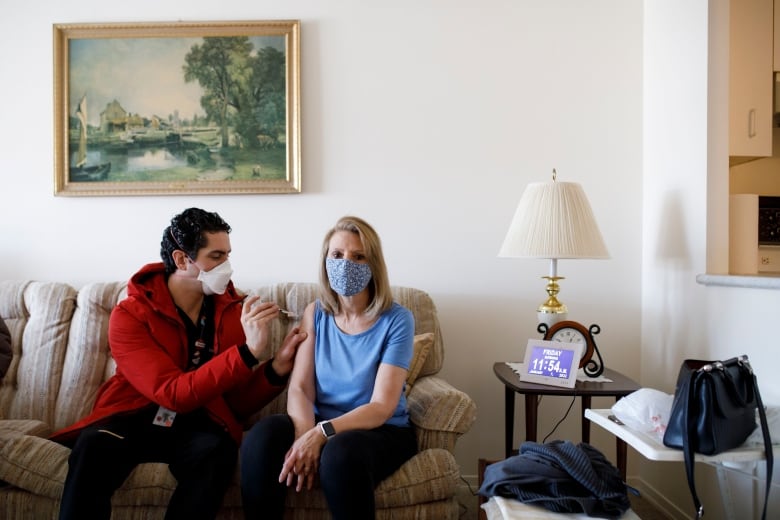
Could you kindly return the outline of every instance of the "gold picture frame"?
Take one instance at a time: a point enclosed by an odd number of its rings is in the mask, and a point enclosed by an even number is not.
[[[54,60],[54,194],[64,196],[92,196],[293,193],[301,192],[300,109],[300,22],[296,20],[271,21],[71,24],[53,24]]]

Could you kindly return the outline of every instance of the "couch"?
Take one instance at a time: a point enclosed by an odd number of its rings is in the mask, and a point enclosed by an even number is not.
[[[106,341],[110,311],[125,295],[125,282],[90,283],[78,290],[65,283],[30,281],[0,281],[0,314],[11,331],[14,355],[9,372],[0,384],[0,518],[56,518],[70,449],[46,439],[51,432],[70,424],[90,411],[100,384],[112,374],[115,367]],[[377,519],[457,519],[460,508],[455,496],[461,473],[452,453],[457,439],[469,430],[475,419],[476,407],[472,399],[436,375],[442,367],[444,353],[442,337],[434,303],[426,292],[411,288],[393,287],[395,299],[412,311],[416,321],[415,358],[409,372],[408,402],[420,452],[376,488]],[[113,519],[162,518],[176,482],[163,463],[140,464],[113,497]],[[315,283],[281,283],[250,290],[299,316],[317,292]],[[286,519],[330,518],[322,491],[288,492]],[[218,518],[241,519],[239,467],[227,492]],[[278,319],[272,326],[272,344],[276,345],[295,321],[294,317]],[[285,392],[248,421],[247,427],[261,416],[285,411]]]

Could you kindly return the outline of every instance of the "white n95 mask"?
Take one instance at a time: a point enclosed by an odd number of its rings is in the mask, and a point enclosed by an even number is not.
[[[197,279],[202,281],[203,291],[206,295],[217,294],[224,294],[233,272],[229,260],[227,260],[208,271],[201,270]]]

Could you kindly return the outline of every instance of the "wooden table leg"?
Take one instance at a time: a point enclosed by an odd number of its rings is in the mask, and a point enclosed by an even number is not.
[[[530,394],[525,394],[525,408],[526,436],[525,440],[533,442],[537,441],[537,428],[538,406],[538,400],[536,395]]]
[[[616,436],[616,446],[617,466],[624,482],[626,481],[627,469],[627,444],[620,438]],[[621,396],[615,396],[615,403],[622,398]]]
[[[515,396],[515,392],[505,385],[505,457],[507,458],[512,455],[514,416]]]
[[[624,482],[626,480],[627,464],[627,446],[625,442],[617,436],[616,439],[616,464]],[[585,410],[591,408],[591,396],[582,396],[582,441],[586,443],[590,443],[590,420],[585,418]]]
[[[582,410],[581,421],[581,436],[582,442],[590,444],[590,421],[585,418],[585,410],[591,408],[591,404],[592,400],[591,396],[587,395],[581,395],[581,406]]]
[[[618,437],[616,439],[617,465],[620,472],[622,478],[624,482],[626,481],[627,465],[627,443]]]

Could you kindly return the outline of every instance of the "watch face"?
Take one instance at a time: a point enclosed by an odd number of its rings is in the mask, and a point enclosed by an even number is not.
[[[550,339],[554,341],[565,343],[586,343],[586,339],[584,335],[578,329],[564,327],[557,331],[552,335]]]
[[[321,428],[323,432],[327,438],[333,437],[336,434],[335,429],[332,424],[328,421],[322,421],[320,424]]]

